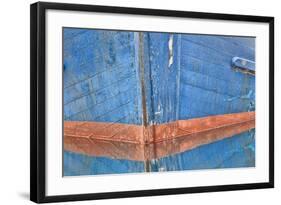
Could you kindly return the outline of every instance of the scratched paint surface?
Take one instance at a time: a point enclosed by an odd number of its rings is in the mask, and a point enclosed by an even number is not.
[[[102,121],[119,122],[137,124],[141,123],[139,106],[138,105],[138,99],[140,95],[138,92],[138,85],[135,56],[134,33],[131,32],[97,31],[81,29],[64,29],[64,120],[92,121]]]
[[[64,28],[63,35],[64,114],[64,121],[86,121],[133,124],[141,125],[146,124],[156,124],[221,114],[255,111],[255,76],[232,69],[232,57],[241,57],[255,62],[255,38],[245,37],[234,37],[203,35],[139,32],[115,31],[88,29]],[[146,162],[91,156],[65,151],[63,155],[64,163],[64,176],[126,173],[150,171],[168,171],[218,168],[247,167],[255,166],[255,129],[236,135],[230,138],[211,143],[185,152]]]
[[[237,72],[231,69],[231,63],[232,57],[239,56],[250,60],[255,61],[255,53],[254,40],[253,38],[229,37],[198,35],[182,35],[181,42],[181,73],[180,98],[182,99],[180,102],[180,118],[182,119],[234,112],[250,111],[255,109],[255,77],[241,72]]]

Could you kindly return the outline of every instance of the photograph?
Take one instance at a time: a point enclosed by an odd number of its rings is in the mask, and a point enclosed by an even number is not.
[[[79,4],[38,2],[30,6],[30,55],[31,59],[30,72],[30,116],[30,199],[35,202],[55,202],[152,196],[272,188],[274,187],[274,17],[242,14],[215,13],[192,11]]]
[[[62,27],[63,115],[63,151],[62,155],[63,163],[62,172],[64,177],[88,175],[121,174],[149,174],[159,172],[224,169],[239,169],[252,168],[256,167],[255,113],[256,97],[255,74],[256,36],[238,36],[192,33],[184,33],[120,30],[90,28]]]

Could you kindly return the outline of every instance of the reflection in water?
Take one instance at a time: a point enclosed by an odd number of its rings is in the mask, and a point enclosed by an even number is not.
[[[255,167],[255,129],[252,130],[215,142],[195,148],[191,150],[157,159],[149,160],[148,163],[152,172],[189,170],[222,168],[228,168]],[[145,172],[145,161],[138,161],[91,156],[65,151],[64,154],[64,176],[92,175],[103,174],[134,173],[141,172]]]

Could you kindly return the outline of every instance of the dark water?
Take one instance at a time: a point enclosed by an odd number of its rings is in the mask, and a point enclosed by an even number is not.
[[[194,149],[155,160],[151,160],[147,163],[152,172],[169,171],[191,170],[225,168],[232,168],[255,167],[255,129],[242,133],[229,138],[205,145],[203,145]],[[142,161],[135,161],[119,159],[115,159],[104,157],[87,156],[85,155],[64,151],[64,168],[63,172],[65,176],[93,175],[104,174],[111,174],[132,173],[145,172],[145,163]]]

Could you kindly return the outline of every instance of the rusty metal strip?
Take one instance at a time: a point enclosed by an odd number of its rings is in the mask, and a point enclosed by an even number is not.
[[[76,122],[66,121],[64,124],[64,150],[85,154],[91,156],[105,156],[115,158],[143,161],[158,158],[192,149],[204,144],[206,144],[242,133],[255,127],[255,112],[245,112],[239,113],[219,115],[187,120],[181,120],[165,124],[149,126],[150,127],[117,123],[109,127],[109,129],[105,129],[109,123],[91,122]],[[143,135],[147,129],[154,130],[154,137],[147,143],[143,142]]]

